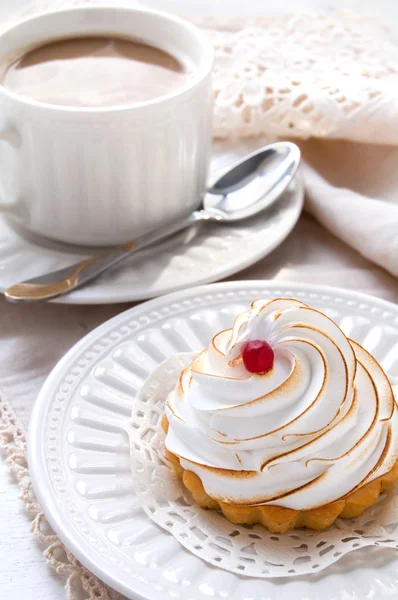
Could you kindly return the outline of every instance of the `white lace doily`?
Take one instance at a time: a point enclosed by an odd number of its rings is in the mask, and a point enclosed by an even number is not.
[[[169,532],[186,548],[207,562],[232,572],[253,577],[286,577],[318,572],[353,550],[370,545],[398,548],[398,491],[387,494],[359,518],[351,520],[339,519],[329,530],[317,532],[306,529],[295,529],[283,534],[271,533],[260,525],[250,526],[233,524],[217,511],[201,509],[193,500],[188,490],[173,474],[164,457],[164,434],[161,424],[167,394],[174,386],[182,369],[191,362],[195,354],[188,353],[178,355],[166,361],[149,377],[135,401],[131,420],[128,431],[130,439],[132,470],[137,494],[147,515],[160,526]]]
[[[218,138],[256,136],[264,133],[268,137],[295,137],[304,139],[314,136],[393,144],[398,143],[398,48],[391,35],[373,16],[347,11],[276,13],[248,18],[208,17],[195,21],[206,30],[215,49],[216,60],[214,74],[214,134]],[[145,6],[145,1],[119,0],[35,0],[21,13],[12,15],[14,19],[50,10],[83,5]]]

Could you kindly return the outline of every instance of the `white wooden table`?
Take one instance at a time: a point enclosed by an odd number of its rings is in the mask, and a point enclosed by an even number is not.
[[[4,462],[0,460],[0,600],[16,599],[35,600],[64,600],[65,594],[63,587],[64,582],[60,576],[56,575],[47,567],[40,548],[29,532],[30,519],[24,510],[22,502],[18,497],[18,488],[9,476]],[[398,36],[398,2],[394,0],[312,0],[274,0],[249,0],[243,3],[241,0],[169,0],[148,0],[147,5],[184,14],[221,14],[228,5],[228,14],[255,14],[262,10],[280,10],[283,3],[283,10],[348,8],[377,13],[391,26],[395,27]],[[322,242],[335,257],[336,263],[346,264],[352,262],[352,268],[366,269],[367,262],[349,252],[334,238],[325,232],[320,234]],[[0,0],[0,20],[27,4],[26,0]],[[258,277],[260,265],[247,273],[246,277]],[[264,269],[270,269],[267,260],[263,264]],[[21,373],[21,385],[23,385],[23,373]],[[310,223],[310,228],[315,225]]]

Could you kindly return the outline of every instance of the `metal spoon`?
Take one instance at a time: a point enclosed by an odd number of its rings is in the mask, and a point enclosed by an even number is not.
[[[207,221],[214,221],[221,223],[243,220],[256,214],[268,207],[280,197],[294,178],[300,161],[300,152],[297,146],[289,142],[277,142],[250,154],[232,166],[205,194],[202,209],[194,212],[182,220],[164,225],[132,241],[113,248],[106,252],[96,255],[65,268],[15,284],[5,291],[6,299],[14,301],[39,301],[48,300],[68,293],[92,280],[117,263],[145,248],[196,223]]]

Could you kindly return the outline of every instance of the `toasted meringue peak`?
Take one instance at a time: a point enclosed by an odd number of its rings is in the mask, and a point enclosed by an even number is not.
[[[390,382],[378,362],[358,344],[348,339],[337,325],[329,317],[297,300],[286,298],[255,300],[249,310],[237,317],[232,328],[215,335],[210,344],[181,375],[175,389],[167,398],[166,413],[169,423],[165,447],[180,458],[181,465],[199,476],[207,493],[218,500],[240,505],[274,504],[299,510],[314,508],[339,499],[389,471],[398,459],[398,410]],[[241,356],[245,343],[260,339],[267,341],[275,352],[274,368],[264,374],[251,374],[245,369]]]

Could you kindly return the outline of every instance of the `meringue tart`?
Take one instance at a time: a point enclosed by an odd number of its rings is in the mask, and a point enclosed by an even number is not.
[[[181,374],[175,388],[167,398],[163,426],[166,432],[165,453],[172,467],[192,494],[195,501],[203,508],[219,510],[232,522],[246,524],[261,523],[271,531],[281,533],[295,527],[328,528],[338,517],[355,518],[375,502],[381,493],[398,482],[398,410],[390,382],[376,359],[357,343],[347,338],[335,322],[324,314],[294,299],[281,298],[272,300],[255,300],[248,311],[238,316],[232,328],[218,333],[207,348]]]

